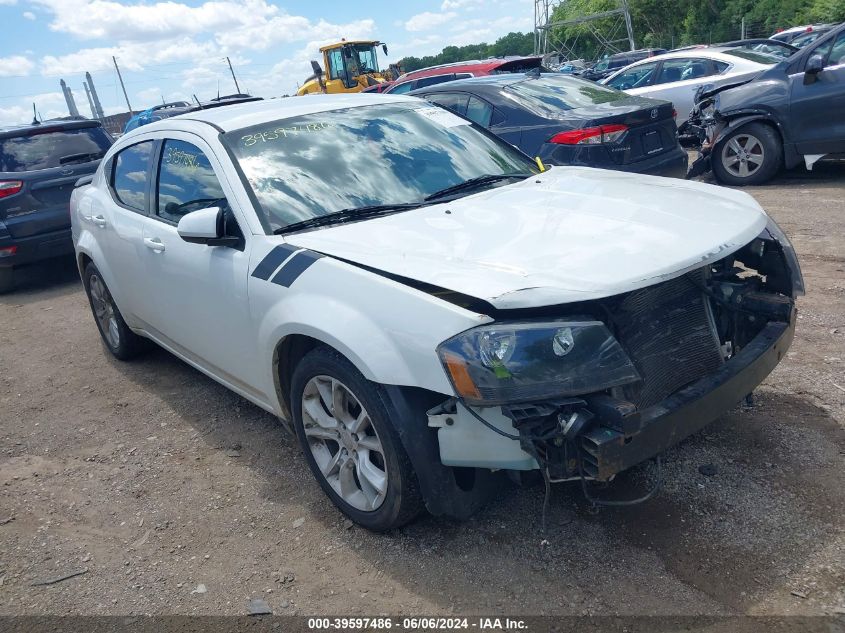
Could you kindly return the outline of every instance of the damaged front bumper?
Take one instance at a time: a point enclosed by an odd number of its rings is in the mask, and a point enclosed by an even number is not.
[[[795,324],[794,311],[789,323],[769,322],[751,342],[715,372],[676,392],[657,404],[637,412],[620,425],[620,419],[604,419],[597,412],[594,424],[583,434],[577,437],[575,451],[566,458],[573,463],[560,465],[573,477],[578,470],[577,460],[582,460],[581,467],[588,478],[603,481],[609,480],[616,474],[657,455],[701,429],[740,402],[762,382],[785,355],[793,340]],[[538,461],[514,435],[515,429],[500,407],[479,408],[475,410],[488,424],[499,429],[500,434],[481,424],[461,402],[438,406],[428,412],[429,426],[438,429],[441,462],[448,466],[514,470],[532,470],[541,468]]]
[[[572,479],[608,480],[618,473],[659,454],[704,427],[749,395],[783,358],[793,339],[796,320],[795,298],[805,290],[794,249],[772,220],[756,239],[723,260],[656,285],[600,301],[593,306],[583,304],[577,309],[603,311],[614,337],[637,367],[638,379],[589,392],[561,390],[559,397],[504,399],[488,404],[453,398],[428,411],[428,426],[437,429],[440,459],[444,466],[519,471],[540,469],[550,482]],[[602,345],[604,366],[613,366],[607,345]],[[592,367],[579,360],[577,367],[581,375],[588,375]],[[528,341],[532,349],[542,349],[544,338]],[[501,330],[515,327],[504,322]]]
[[[714,373],[679,391],[657,404],[641,412],[639,432],[629,435],[606,426],[595,426],[581,437],[586,474],[597,480],[607,480],[618,473],[659,454],[702,428],[739,402],[763,381],[785,355],[793,340],[795,323],[794,313],[789,323],[771,322],[743,349]]]

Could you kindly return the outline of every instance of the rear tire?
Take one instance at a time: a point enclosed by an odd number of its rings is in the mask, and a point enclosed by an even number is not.
[[[14,280],[14,271],[12,267],[0,267],[0,294],[4,294],[12,291],[15,287]]]
[[[386,396],[381,386],[368,380],[342,355],[329,347],[317,347],[304,356],[293,372],[290,398],[295,430],[309,466],[324,492],[340,510],[356,523],[368,529],[379,532],[398,528],[416,518],[424,507],[417,480],[409,458],[387,412]]]
[[[777,131],[769,125],[757,122],[753,122],[735,129],[722,141],[714,149],[711,159],[714,174],[721,183],[735,186],[758,185],[770,180],[780,169],[783,163],[783,151],[781,139]]]
[[[89,263],[86,267],[83,274],[83,284],[99,331],[104,344],[111,354],[120,360],[126,361],[134,358],[149,348],[149,341],[137,335],[127,326],[110,293],[99,271],[93,263]]]

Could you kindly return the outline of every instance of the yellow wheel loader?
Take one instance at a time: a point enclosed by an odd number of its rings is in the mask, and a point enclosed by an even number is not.
[[[376,47],[380,45],[387,56],[387,45],[377,41],[342,41],[320,48],[323,58],[323,67],[314,59],[311,63],[314,72],[297,91],[298,96],[316,93],[327,93],[331,94],[360,92],[366,88],[388,80],[379,70]]]

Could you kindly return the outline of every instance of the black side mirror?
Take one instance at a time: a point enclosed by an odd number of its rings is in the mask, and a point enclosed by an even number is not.
[[[318,78],[322,76],[323,72],[323,71],[319,63],[315,60],[311,60],[311,64],[312,70],[314,74]]]
[[[804,84],[806,85],[814,83],[817,79],[818,74],[822,72],[824,68],[824,59],[821,55],[815,54],[808,59],[805,69],[804,78]]]
[[[384,42],[382,45],[382,49],[385,55],[388,55],[388,48],[386,44]]]

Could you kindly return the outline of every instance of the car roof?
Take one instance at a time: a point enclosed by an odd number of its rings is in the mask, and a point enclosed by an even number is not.
[[[465,71],[488,71],[496,68],[502,65],[515,61],[539,58],[539,56],[508,56],[510,57],[491,58],[480,60],[470,60],[432,66],[407,72],[400,76],[396,81],[397,83],[432,75],[445,74],[440,71],[456,72]]]
[[[531,80],[542,78],[553,78],[558,81],[582,85],[588,81],[575,77],[559,73],[542,73],[531,72],[527,73],[513,73],[483,76],[450,81],[414,90],[408,93],[410,96],[438,92],[450,92],[467,90],[481,94],[487,92],[494,92],[499,90],[503,87]]]
[[[315,113],[396,102],[417,102],[417,99],[400,95],[393,95],[356,93],[328,95],[321,94],[271,99],[233,104],[223,108],[213,108],[197,110],[150,124],[136,129],[142,132],[155,130],[160,127],[165,127],[181,120],[202,121],[226,132],[284,119]],[[135,130],[129,133],[134,134]]]
[[[734,55],[729,54],[727,51],[740,47],[728,46],[712,46],[708,47],[673,51],[641,60],[639,60],[632,65],[639,65],[643,63],[678,58],[699,57],[734,63],[745,63],[757,66],[766,66],[766,64],[762,64]],[[773,59],[772,64],[776,63]]]
[[[36,124],[32,123],[7,126],[0,127],[0,136],[5,137],[10,137],[48,129],[50,130],[67,129],[76,129],[90,127],[102,127],[101,123],[96,120],[91,120],[80,117],[70,117],[61,119],[50,119],[42,121]]]

